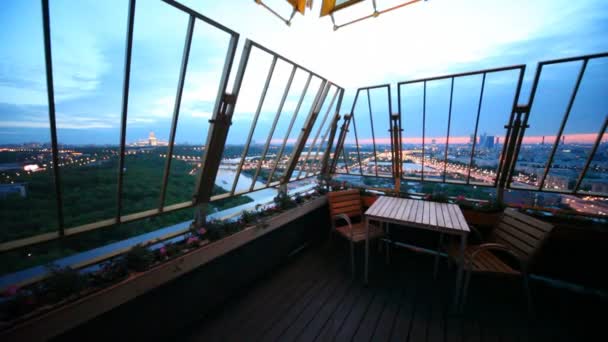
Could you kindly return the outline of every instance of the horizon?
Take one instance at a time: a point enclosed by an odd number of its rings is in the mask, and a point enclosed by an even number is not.
[[[404,141],[418,141],[422,136],[422,88],[420,84],[400,87],[402,108],[397,108],[397,81],[516,64],[527,65],[518,103],[527,102],[537,61],[601,52],[608,50],[608,4],[599,0],[574,4],[564,1],[513,2],[488,5],[466,0],[458,4],[432,2],[388,14],[379,21],[369,21],[333,32],[322,19],[297,16],[291,28],[269,16],[252,1],[242,5],[257,16],[243,15],[225,3],[205,3],[183,0],[189,6],[258,42],[301,63],[345,88],[340,114],[355,112],[359,140],[371,139],[367,105],[362,96],[353,107],[356,86],[391,83],[391,110],[402,113],[404,132]],[[119,142],[127,6],[119,2],[83,1],[75,4],[52,0],[50,4],[51,35],[58,142],[71,145],[111,145]],[[136,8],[126,142],[134,142],[153,130],[162,140],[168,140],[188,16],[161,2],[138,2]],[[0,49],[0,144],[50,140],[40,5],[28,2],[12,2],[0,15],[0,19],[11,28],[0,33],[3,41],[12,42]],[[195,27],[175,142],[194,144],[205,144],[228,43],[228,35],[198,20]],[[570,63],[564,66],[545,68],[530,117],[527,141],[555,135],[581,63]],[[585,143],[594,141],[598,124],[608,112],[608,99],[602,91],[608,88],[608,62],[605,58],[590,62],[564,131],[565,136]],[[227,144],[243,144],[251,124],[271,58],[254,48],[236,106]],[[516,72],[488,73],[480,115],[479,131],[503,138],[513,101]],[[472,132],[470,123],[477,111],[481,75],[457,79],[454,88],[454,107],[451,123],[451,142],[465,141]],[[449,88],[444,80],[428,82],[425,136],[445,140]],[[291,68],[279,59],[252,139],[265,142]],[[275,135],[285,131],[306,79],[302,69],[297,69],[272,141],[281,140]],[[387,139],[388,103],[382,92],[373,90],[370,96],[370,107],[374,114],[378,142]],[[392,54],[349,54],[348,64],[340,58],[328,59],[322,55],[339,55],[366,45],[379,49],[391,49]],[[314,76],[295,123],[301,125],[310,108],[319,80]],[[425,25],[425,32],[402,37],[402,44],[394,44],[393,39],[376,39],[388,32],[411,32],[414,25]],[[452,32],[446,32],[441,25],[426,25],[427,22],[455,24],[453,13],[487,23],[483,33],[469,20],[458,20]],[[523,12],[545,14],[532,23],[521,19],[515,28],[504,13]],[[240,39],[232,70],[237,70],[244,39]],[[323,41],[323,54],[312,47]],[[569,11],[563,11],[564,2],[569,4]],[[570,25],[554,25],[565,21]]]

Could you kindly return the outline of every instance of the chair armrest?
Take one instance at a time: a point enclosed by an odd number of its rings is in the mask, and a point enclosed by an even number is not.
[[[344,214],[338,214],[333,216],[333,220],[335,221],[339,219],[342,219],[347,222],[348,226],[352,228],[352,222],[348,215]]]
[[[511,248],[503,244],[497,243],[485,243],[476,247],[471,254],[469,262],[472,263],[476,256],[481,252],[487,250],[492,250],[503,251],[515,258],[520,264],[520,267],[523,273],[524,269],[525,271],[523,259]]]
[[[352,222],[349,216],[345,214],[338,214],[333,216],[333,220],[341,219],[345,221],[348,225],[350,229],[351,240],[352,239],[354,239],[354,234],[352,224]]]

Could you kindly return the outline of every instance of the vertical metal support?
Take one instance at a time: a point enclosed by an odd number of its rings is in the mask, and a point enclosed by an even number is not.
[[[294,64],[285,88],[278,108],[265,144],[263,152],[257,166],[249,191],[253,191],[255,184],[261,170],[262,164],[266,157],[271,141],[282,111],[285,101],[287,97],[297,68]]]
[[[424,176],[425,156],[425,140],[426,134],[425,136],[426,124],[426,89],[427,81],[425,80],[423,84],[423,110],[422,131],[422,158],[421,177],[421,181],[424,181]]]
[[[188,23],[187,31],[184,46],[180,71],[172,121],[167,155],[161,188],[159,203],[159,210],[162,211],[164,207],[167,185],[170,172],[173,153],[174,148],[175,138],[182,98],[190,51],[195,21],[195,16],[190,15]]]
[[[271,172],[268,178],[266,186],[269,186],[272,181],[273,177],[275,173],[279,162],[282,157],[288,140],[294,125],[296,119],[298,115],[303,101],[309,88],[310,82],[312,78],[312,74],[310,72],[298,102],[286,133],[283,142],[279,151],[275,159],[275,163]]]
[[[595,141],[591,151],[578,178],[575,186],[572,193],[577,193],[583,180],[594,157],[608,126],[608,115],[607,115]]]
[[[281,185],[289,182],[292,174],[299,160],[302,151],[304,147],[319,113],[322,105],[332,84],[325,80],[324,79],[321,83],[312,105],[310,112],[299,136],[293,152],[286,169],[281,179]]]
[[[519,74],[518,81],[515,92],[513,101],[512,108],[509,120],[509,127],[514,119],[515,112],[518,107],[517,105],[519,97],[521,92],[521,88],[523,83],[523,79],[525,72],[525,65],[519,69]],[[501,173],[505,167],[504,162],[505,158],[505,154],[507,151],[507,142],[511,137],[510,126],[507,130],[504,141],[503,142],[503,146],[499,161],[498,167],[496,171],[497,176],[494,184],[498,186],[499,177]],[[504,185],[507,184],[503,182],[502,189],[498,190],[500,192],[504,191]]]
[[[392,161],[393,171],[393,176],[395,184],[395,192],[398,193],[400,192],[401,178],[402,162],[401,139],[400,115],[397,113],[391,115],[390,120],[391,147],[393,159]]]
[[[375,167],[375,175],[377,178],[378,174],[377,153],[375,136],[373,119],[372,114],[371,105],[371,101],[369,88],[365,91],[367,92],[368,108],[370,120],[371,129],[373,146],[374,159]]]
[[[466,184],[470,184],[470,180],[471,168],[473,163],[477,138],[479,120],[483,101],[484,90],[485,86],[486,74],[484,71],[482,79],[482,83],[480,91],[476,121],[475,126],[472,146],[470,159],[467,171],[467,175]]]
[[[522,115],[527,115],[528,107],[522,106],[515,109],[516,114],[513,120],[512,119],[506,127],[508,133],[504,143],[506,147],[504,154],[501,158],[501,162],[504,166],[498,174],[497,183],[497,199],[500,203],[503,199],[504,193],[504,186],[507,182],[510,175],[515,165],[516,159],[516,155],[514,152],[517,148],[518,141],[526,127],[523,123]]]
[[[305,177],[307,177],[310,166],[314,163],[314,159],[309,166],[308,162],[313,149],[317,146],[317,141],[319,136],[323,129],[328,117],[334,102],[338,94],[339,90],[337,87],[336,89],[322,120],[320,123],[311,145],[310,145],[306,156],[304,160],[304,164],[301,169],[297,177],[298,179],[301,178],[303,170],[306,170]],[[320,108],[322,109],[322,104]],[[314,156],[317,157],[317,155]]]
[[[326,175],[324,176],[329,176],[329,169],[330,171],[329,162],[329,158],[333,145],[335,137],[335,133],[337,132],[337,128],[340,118],[339,111],[341,107],[344,93],[344,89],[340,89],[340,93],[338,99],[338,103],[336,104],[335,115],[333,120],[331,124],[331,129],[327,140],[327,144],[320,169],[320,173]],[[334,153],[333,160],[338,155]]]
[[[317,151],[316,149],[315,155],[312,162],[309,166],[306,173],[304,178],[307,178],[311,171],[314,177],[315,172],[319,169],[319,165],[322,164],[322,159],[318,156],[323,148],[323,144],[327,142],[327,139],[333,127],[333,123],[335,122],[335,118],[329,121],[328,125],[322,137],[320,142],[317,146]],[[323,157],[324,159],[325,155],[324,153]]]
[[[361,89],[358,89],[355,96],[352,107],[351,112],[351,120],[353,124],[353,127],[355,136],[355,140],[359,165],[360,175],[363,176],[363,168],[361,160],[359,144],[355,120],[355,114],[354,110],[357,102],[360,90]]]
[[[562,120],[557,136],[547,163],[542,177],[539,186],[538,190],[542,190],[548,173],[550,169],[553,162],[554,157],[558,147],[570,113],[572,108],[585,71],[588,63],[588,59],[584,59],[582,64],[576,81],[575,86],[571,94],[567,108]]]
[[[42,8],[43,30],[44,34],[45,66],[46,75],[47,95],[49,111],[50,132],[54,182],[57,210],[58,229],[60,236],[64,235],[63,203],[60,172],[56,119],[54,93],[54,87],[52,63],[51,36],[49,5],[48,0],[42,0],[41,4]]]
[[[277,60],[278,59],[276,55],[274,55],[267,75],[262,93],[260,97],[258,105],[249,131],[248,136],[242,155],[241,159],[237,168],[235,178],[231,189],[230,194],[233,195],[236,189],[242,168],[246,159],[253,136],[265,99],[271,80],[273,75]]]
[[[224,68],[220,82],[212,116],[209,126],[206,144],[205,145],[206,149],[201,158],[201,170],[199,174],[193,198],[193,204],[198,206],[199,213],[195,225],[203,225],[206,219],[206,204],[209,200],[213,191],[216,177],[222,157],[225,144],[235,107],[236,100],[240,91],[251,50],[251,41],[247,40],[244,45],[239,66],[236,75],[233,86],[232,94],[227,94],[226,92],[228,81],[233,63],[239,37],[237,34],[232,34],[225,58]]]
[[[449,102],[448,119],[445,148],[444,155],[444,165],[443,180],[444,184],[446,182],[447,174],[448,153],[449,145],[449,141],[451,125],[451,121],[453,102],[454,77],[451,77],[450,96]]]
[[[122,196],[123,180],[125,161],[126,132],[127,126],[128,104],[129,95],[130,73],[131,65],[132,47],[135,11],[136,5],[136,0],[130,0],[129,5],[128,21],[126,41],[124,73],[123,88],[121,112],[121,125],[120,140],[119,165],[117,187],[117,205],[116,222],[120,222],[120,220],[122,209]]]
[[[342,154],[344,161],[345,165],[346,173],[348,173],[348,165],[346,156],[344,148],[345,139],[347,134],[351,115],[346,114],[342,117],[344,118],[343,123],[341,127],[335,151],[334,152],[334,156],[329,172],[331,174],[335,173],[336,168],[340,154]]]

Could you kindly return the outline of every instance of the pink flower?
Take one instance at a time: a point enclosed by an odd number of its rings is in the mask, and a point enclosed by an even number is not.
[[[2,292],[3,296],[8,297],[16,295],[19,289],[16,285],[9,285],[11,286],[7,287],[3,293]]]
[[[194,236],[193,236],[189,238],[188,237],[187,244],[193,244],[198,243],[199,239],[198,237]]]
[[[159,252],[161,256],[165,256],[167,253],[167,251],[166,246],[165,248],[164,246],[160,248],[159,251]]]
[[[465,201],[466,199],[464,195],[460,195],[455,198],[459,201]]]
[[[432,195],[430,194],[428,194],[424,196],[425,201],[426,200],[430,200],[432,199]]]
[[[201,228],[198,230],[198,234],[202,235],[206,234],[207,230],[205,228]]]

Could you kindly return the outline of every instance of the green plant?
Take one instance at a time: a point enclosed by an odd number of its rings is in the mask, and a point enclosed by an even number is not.
[[[54,264],[46,265],[50,272],[50,276],[40,283],[36,291],[39,297],[43,297],[48,303],[54,303],[68,297],[81,291],[88,285],[86,276],[82,274],[77,270],[67,267],[61,267]]]
[[[283,192],[279,192],[275,198],[273,200],[275,207],[281,210],[284,210],[296,207],[298,205],[297,204],[287,193]]]
[[[138,244],[132,248],[125,256],[128,269],[140,272],[147,270],[154,261],[155,260],[154,253],[145,246]]]
[[[127,265],[124,258],[115,258],[100,264],[99,270],[89,273],[90,283],[94,286],[98,286],[114,282],[121,279],[125,278],[128,274],[128,270]]]

